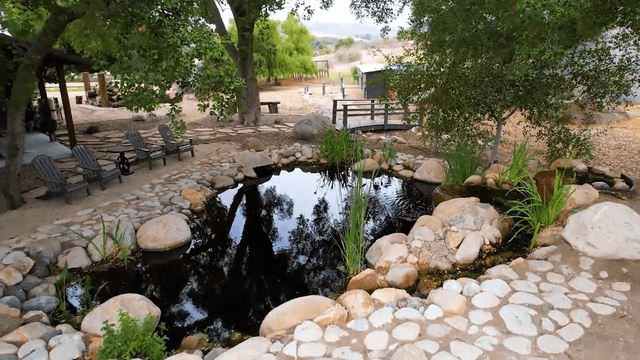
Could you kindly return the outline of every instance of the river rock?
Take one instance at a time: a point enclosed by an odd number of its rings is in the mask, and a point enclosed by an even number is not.
[[[242,145],[242,149],[245,150],[249,150],[262,151],[265,149],[265,145],[260,140],[256,138],[251,137],[246,139],[245,139]]]
[[[414,175],[414,179],[417,180],[429,183],[440,184],[446,180],[446,176],[443,164],[439,161],[435,159],[428,159],[415,171]]]
[[[59,334],[60,332],[52,327],[38,323],[30,323],[25,325],[24,325],[1,338],[0,337],[0,342],[4,342],[13,344],[17,346],[20,346],[32,340],[41,339],[47,339],[55,334]]]
[[[336,303],[333,307],[329,308],[321,315],[313,319],[313,322],[317,324],[325,327],[331,325],[342,324],[346,322],[348,317],[348,314],[345,308],[341,305]]]
[[[286,330],[307,320],[312,320],[324,314],[327,310],[332,308],[336,303],[335,301],[325,297],[317,295],[311,295],[294,299],[284,303],[269,312],[262,322],[259,332],[260,336],[268,338],[273,335],[284,333]]]
[[[369,249],[366,253],[365,256],[370,265],[376,267],[388,267],[407,258],[408,254],[408,249],[404,244],[407,239],[407,236],[401,233],[396,233],[394,234],[386,235],[376,241]]]
[[[374,291],[379,288],[378,283],[378,277],[376,273],[373,269],[365,269],[351,279],[347,287],[347,291],[357,289],[361,289],[369,292]]]
[[[218,356],[215,360],[237,360],[256,359],[263,354],[267,353],[271,345],[271,341],[263,337],[254,337],[249,339],[248,339]]]
[[[102,260],[104,255],[105,258],[109,256],[113,253],[115,246],[114,242],[112,238],[107,236],[105,243],[102,233],[95,237],[87,247],[86,250],[89,256],[93,262],[98,262]]]
[[[472,232],[465,237],[457,251],[455,256],[457,264],[466,265],[473,263],[477,258],[479,254],[481,248],[484,244],[484,239],[481,233],[477,232]]]
[[[216,190],[234,186],[235,184],[234,180],[230,177],[223,175],[219,175],[214,177],[212,181],[212,185]]]
[[[345,308],[349,314],[348,319],[355,319],[361,317],[368,317],[376,309],[372,298],[365,290],[352,290],[343,294],[338,298],[337,302]]]
[[[414,286],[418,278],[418,273],[414,266],[410,264],[404,263],[402,264],[397,264],[392,266],[386,276],[385,280],[390,286],[403,289],[407,289]]]
[[[81,324],[81,331],[84,333],[99,336],[103,336],[102,328],[104,320],[117,325],[118,323],[118,309],[128,312],[131,316],[142,320],[149,312],[153,316],[154,322],[154,330],[159,321],[161,313],[160,309],[147,298],[138,294],[129,293],[116,296],[108,300],[90,312],[83,320]]]
[[[191,231],[185,220],[173,214],[166,214],[158,217],[147,222],[140,227],[137,234],[138,244],[142,250],[157,251],[163,251],[172,249],[188,243],[191,239]]]
[[[393,304],[397,305],[400,300],[403,299],[410,298],[410,296],[405,289],[401,289],[389,288],[380,289],[376,290],[371,294],[371,298],[375,300],[379,301],[383,304],[393,303]]]
[[[41,311],[47,313],[49,313],[56,309],[58,305],[58,299],[54,296],[39,296],[22,303],[22,310],[26,312],[31,311]]]
[[[125,220],[120,220],[122,221],[112,222],[107,229],[107,235],[113,239],[117,240],[119,244],[120,244],[131,249],[131,250],[135,250],[136,246],[136,232],[134,224],[132,222]]]
[[[92,262],[88,255],[83,247],[76,246],[61,253],[58,257],[57,264],[58,268],[63,268],[66,262],[69,269],[80,268],[85,268],[91,266]]]
[[[569,198],[563,210],[568,210],[576,208],[590,205],[596,202],[599,196],[599,192],[589,184],[577,185],[574,184],[570,186],[574,191],[572,195]]]
[[[463,295],[451,292],[441,289],[431,290],[426,300],[430,303],[433,303],[439,306],[445,313],[457,315],[463,314],[467,308],[467,298]]]
[[[590,256],[611,259],[621,259],[640,260],[640,215],[625,205],[609,202],[604,202],[592,206],[569,217],[561,236],[576,250]]]
[[[181,196],[189,201],[191,206],[190,207],[192,211],[200,211],[204,209],[204,203],[207,201],[204,195],[197,191],[192,189],[185,189],[181,191]]]
[[[273,162],[271,158],[263,153],[259,153],[247,151],[243,151],[238,153],[234,156],[234,160],[239,164],[246,167],[256,168],[264,166],[269,166],[273,164]]]
[[[23,280],[23,276],[22,275],[19,271],[15,269],[10,267],[6,267],[6,268],[0,270],[0,283],[4,284],[7,286],[11,286],[15,285],[19,283]]]
[[[448,223],[449,218],[453,216],[460,211],[458,210],[467,203],[479,203],[479,198],[473,197],[466,198],[456,198],[442,202],[433,210],[432,216],[438,219],[443,223]]]
[[[33,271],[34,275],[41,276],[47,274],[48,270],[48,264],[55,261],[61,252],[62,251],[60,241],[53,239],[44,239],[40,240],[35,240],[29,244],[29,253],[31,258],[36,261]]]
[[[458,229],[465,229],[473,231],[481,230],[483,225],[490,225],[496,220],[500,219],[500,215],[490,204],[469,202],[462,205],[454,215],[450,217],[447,222],[449,225]]]
[[[377,161],[371,158],[367,158],[356,163],[353,167],[356,169],[360,169],[365,172],[370,172],[376,170],[380,168],[380,166]]]
[[[429,215],[424,215],[419,217],[408,236],[411,236],[413,231],[421,227],[428,227],[434,233],[439,232],[443,227],[443,223],[437,218],[433,216]]]
[[[311,114],[296,122],[293,128],[293,136],[295,139],[308,140],[315,140],[317,136],[321,135],[325,129],[335,129],[330,119],[319,114]]]
[[[31,270],[33,267],[35,263],[36,262],[29,257],[24,257],[22,258],[17,260],[10,266],[12,267],[20,272],[23,276],[28,274]]]

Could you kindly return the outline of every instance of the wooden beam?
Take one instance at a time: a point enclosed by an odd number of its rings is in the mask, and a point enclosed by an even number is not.
[[[56,141],[55,128],[54,124],[51,117],[51,110],[49,106],[45,83],[43,78],[44,74],[41,72],[37,78],[38,87],[41,100],[39,103],[39,111],[40,115],[44,118],[44,124],[46,125],[49,135],[50,141]]]
[[[58,77],[59,85],[63,106],[69,139],[70,145],[73,148],[76,144],[75,130],[73,122],[66,82],[64,75],[63,66],[59,66],[56,68]]]
[[[104,73],[98,73],[98,80],[100,96],[100,100],[101,107],[109,107],[108,100],[108,98],[106,88],[106,82]]]

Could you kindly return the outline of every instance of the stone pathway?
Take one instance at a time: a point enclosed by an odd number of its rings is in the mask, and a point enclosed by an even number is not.
[[[631,288],[631,284],[611,279],[604,270],[596,274],[591,269],[594,259],[580,256],[578,264],[568,266],[555,246],[538,249],[526,259],[516,259],[509,265],[500,265],[488,270],[478,281],[470,279],[447,280],[442,289],[434,290],[426,300],[409,296],[404,290],[379,289],[370,296],[378,305],[358,317],[351,316],[357,311],[350,311],[350,319],[346,324],[321,326],[309,320],[296,327],[292,334],[273,337],[273,342],[263,338],[268,345],[260,359],[323,358],[344,359],[393,359],[471,360],[480,359],[568,359],[564,353],[575,340],[581,339],[598,318],[614,315],[621,304],[628,299],[626,294]],[[228,356],[222,355],[216,359],[233,359],[243,348],[234,348]]]

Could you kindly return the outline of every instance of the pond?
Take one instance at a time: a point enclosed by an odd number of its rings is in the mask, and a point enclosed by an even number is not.
[[[164,253],[144,253],[126,268],[115,268],[91,273],[97,301],[102,302],[116,295],[129,292],[142,294],[159,306],[170,337],[168,348],[175,348],[184,336],[200,331],[208,334],[213,341],[227,343],[231,338],[232,330],[256,336],[261,321],[271,309],[291,299],[311,294],[330,295],[344,291],[346,278],[340,268],[343,262],[340,244],[348,208],[349,178],[346,172],[295,168],[271,173],[223,192],[208,203],[204,215],[192,222],[193,242],[185,247]],[[374,179],[365,179],[365,186],[370,189],[370,208],[366,226],[366,239],[369,247],[378,237],[397,232],[408,233],[418,216],[432,213],[433,205],[430,197],[433,187],[420,182],[404,181],[385,174]]]

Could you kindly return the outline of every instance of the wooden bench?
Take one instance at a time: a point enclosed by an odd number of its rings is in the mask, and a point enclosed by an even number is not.
[[[280,101],[271,101],[267,102],[260,102],[260,105],[267,105],[269,109],[269,113],[278,113],[278,104],[280,104]]]

